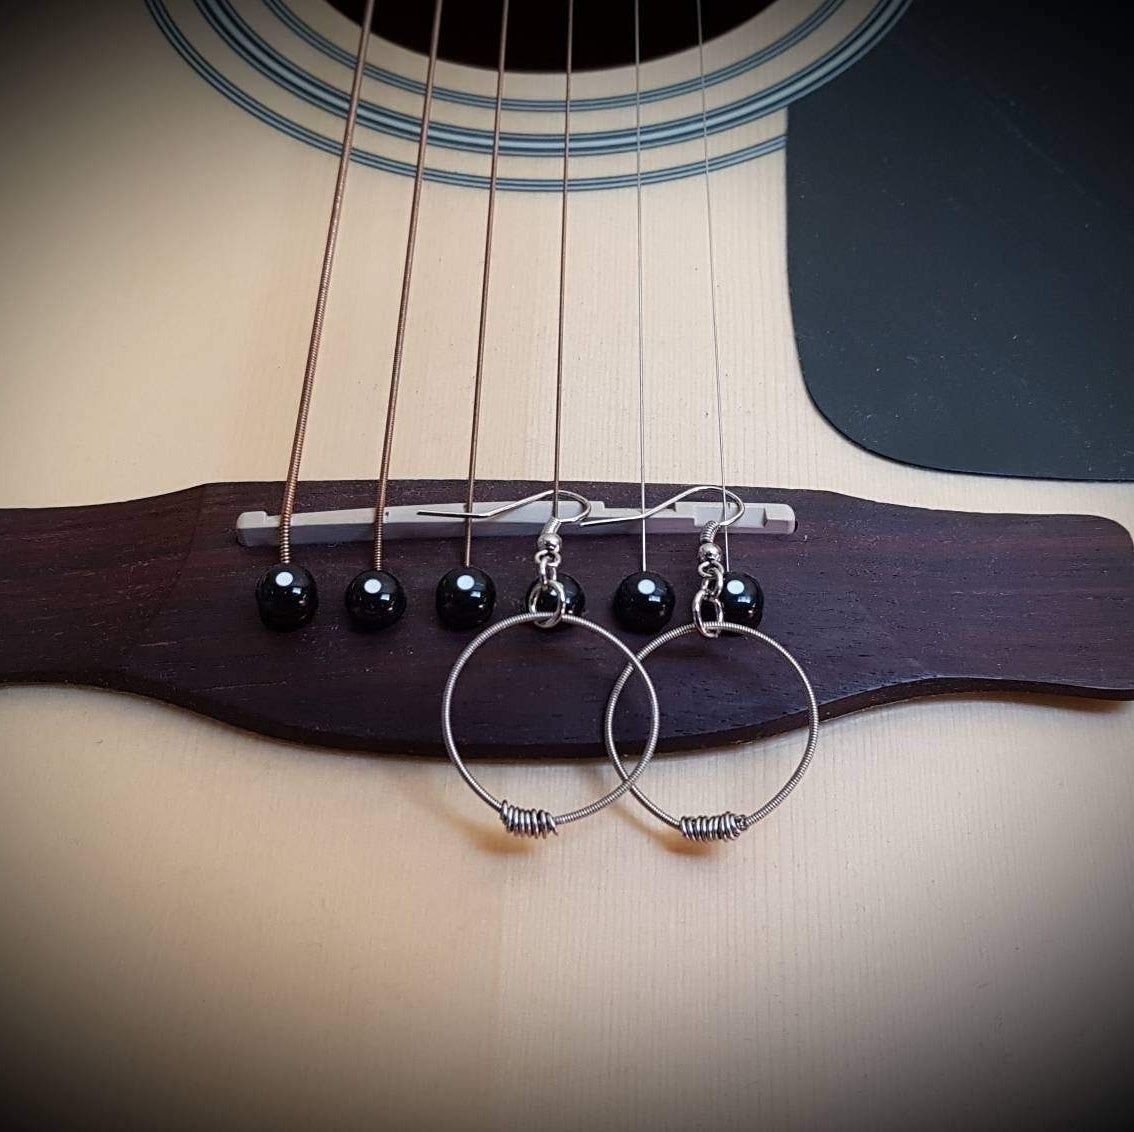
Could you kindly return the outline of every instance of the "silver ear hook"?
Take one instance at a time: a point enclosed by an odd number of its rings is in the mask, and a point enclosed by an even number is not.
[[[703,492],[721,493],[721,487],[710,485],[698,485],[686,489],[647,510],[591,519],[581,516],[581,526],[586,527],[625,522],[640,522],[671,507],[692,495]],[[712,522],[708,526],[713,527],[713,536],[717,530],[729,528],[744,515],[746,504],[732,489],[725,489],[724,494],[733,509],[732,514]]]
[[[492,519],[554,495],[554,489],[548,489],[519,500],[506,502],[490,510],[484,511],[458,510],[445,510],[432,508],[420,509],[417,514],[424,516],[478,520]],[[578,493],[563,489],[557,494],[580,505],[580,511],[576,514],[565,518],[559,517],[551,520],[557,526],[576,523],[585,519],[591,514],[592,506],[590,500]]]
[[[566,589],[557,576],[557,569],[561,563],[562,538],[559,532],[561,527],[583,522],[592,512],[592,502],[581,494],[566,489],[548,489],[516,501],[507,502],[487,511],[424,509],[418,511],[419,515],[470,519],[475,520],[491,519],[555,495],[578,504],[578,513],[566,517],[552,515],[543,526],[537,540],[537,548],[534,557],[540,574],[528,597],[529,614],[539,614],[539,619],[529,619],[540,629],[551,629],[559,625],[567,612],[568,599]],[[547,593],[554,599],[554,608],[549,611],[537,609],[540,598]]]
[[[697,571],[702,583],[692,599],[692,619],[698,633],[709,640],[717,638],[725,621],[724,610],[721,599],[724,583],[723,553],[714,540],[720,524],[714,521],[707,524],[703,530],[699,547]],[[703,607],[706,603],[711,608],[713,616],[711,621],[704,620]]]
[[[531,589],[528,599],[528,611],[533,614],[541,612],[538,608],[540,597],[545,593],[553,596],[555,602],[554,607],[544,618],[533,622],[536,627],[542,629],[552,629],[559,625],[568,611],[568,596],[563,583],[558,578],[557,571],[561,561],[562,539],[558,530],[564,525],[582,522],[591,512],[591,502],[577,493],[561,490],[558,494],[580,502],[582,509],[578,514],[565,519],[553,514],[544,525],[537,539],[537,548],[534,558],[539,570],[538,584]]]
[[[554,517],[546,523],[537,539],[537,548],[534,558],[539,572],[538,583],[530,590],[527,604],[529,613],[540,613],[538,606],[541,596],[548,594],[554,598],[554,608],[546,614],[545,619],[532,622],[536,627],[542,629],[553,629],[560,624],[567,610],[567,594],[563,583],[558,579],[557,571],[561,561],[562,538],[557,532],[563,521]]]
[[[692,601],[691,608],[693,624],[698,634],[707,639],[717,639],[720,635],[726,618],[721,598],[725,579],[724,555],[714,539],[721,530],[726,530],[745,511],[742,502],[740,509],[731,516],[708,522],[702,530],[698,552],[698,573],[702,582]],[[707,604],[712,612],[712,620],[705,620],[703,610]],[[735,494],[725,490],[730,499],[738,499]]]
[[[419,515],[477,520],[491,519],[553,496],[569,500],[579,505],[578,513],[565,517],[553,514],[543,526],[537,540],[537,549],[534,557],[539,570],[539,576],[529,595],[528,602],[529,614],[540,614],[540,620],[531,620],[538,628],[549,629],[558,626],[567,612],[567,593],[562,582],[557,578],[557,569],[561,562],[562,539],[559,533],[561,527],[583,522],[592,512],[592,502],[582,494],[561,488],[557,493],[553,487],[516,501],[507,502],[487,511],[424,509],[418,511]],[[540,597],[549,593],[554,599],[554,608],[549,611],[537,609]]]
[[[725,498],[732,507],[732,514],[724,515],[722,501],[722,517],[709,522],[702,529],[698,554],[698,573],[702,582],[692,601],[692,616],[697,632],[705,638],[714,639],[718,637],[725,622],[724,608],[721,599],[725,574],[722,551],[714,542],[718,533],[726,529],[745,514],[745,502],[733,491],[727,488],[723,491]],[[652,508],[627,515],[612,516],[583,521],[581,525],[585,527],[619,522],[642,521],[697,493],[708,492],[721,492],[720,488],[714,485],[699,485],[685,489]],[[708,605],[713,617],[707,621],[703,614],[703,605]]]
[[[535,627],[546,630],[558,627],[567,611],[568,599],[566,589],[556,573],[561,563],[562,538],[559,532],[560,527],[568,523],[580,522],[590,511],[590,501],[582,500],[586,508],[577,515],[566,519],[553,515],[544,525],[537,539],[537,549],[534,557],[539,573],[538,583],[530,590],[527,605],[530,614],[540,612],[538,607],[541,596],[549,593],[554,599],[554,607],[543,620],[533,621]]]

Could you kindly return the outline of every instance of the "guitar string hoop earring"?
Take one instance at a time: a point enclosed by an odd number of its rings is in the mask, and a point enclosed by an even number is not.
[[[627,659],[626,673],[639,675],[648,693],[651,721],[647,741],[637,765],[631,772],[620,771],[623,780],[605,795],[583,807],[556,815],[543,808],[521,808],[490,793],[469,770],[461,756],[453,734],[452,719],[452,700],[458,680],[464,668],[480,647],[496,636],[518,625],[536,624],[549,618],[543,612],[528,612],[514,615],[488,627],[466,646],[451,670],[444,689],[442,704],[442,731],[447,752],[454,765],[474,793],[497,813],[507,832],[520,837],[544,838],[557,833],[560,826],[592,816],[631,789],[650,762],[658,740],[660,717],[657,695],[652,682],[641,662],[629,647],[602,626],[571,614],[560,612],[555,623],[566,623],[596,634],[616,647]],[[607,728],[608,749],[615,749],[615,766],[620,766],[611,728]],[[552,581],[552,587],[562,585]]]
[[[604,737],[608,756],[635,799],[657,818],[689,840],[701,842],[734,840],[777,808],[798,784],[812,761],[819,737],[819,707],[813,688],[802,666],[786,648],[771,637],[750,626],[724,620],[721,594],[724,581],[723,556],[714,541],[720,522],[710,522],[703,530],[698,553],[698,573],[703,581],[692,602],[693,622],[666,632],[652,641],[636,654],[639,665],[655,652],[678,638],[694,633],[709,641],[715,641],[723,634],[749,636],[768,646],[786,660],[801,682],[807,702],[808,736],[803,754],[789,778],[768,801],[751,813],[720,812],[716,814],[675,817],[647,796],[636,784],[638,767],[628,774],[613,741],[613,720],[621,694],[634,668],[627,665],[612,688],[604,718]],[[712,616],[707,620],[703,614],[706,604]]]
[[[659,736],[660,714],[655,688],[647,672],[630,647],[608,630],[568,611],[569,598],[563,582],[557,574],[562,543],[558,530],[563,521],[553,517],[543,528],[537,541],[536,561],[539,568],[539,577],[532,587],[528,612],[514,615],[486,628],[465,647],[451,669],[445,685],[442,701],[442,733],[448,755],[466,783],[480,799],[497,812],[505,829],[514,836],[542,838],[558,833],[558,827],[593,815],[632,789],[652,758]],[[544,808],[522,808],[491,794],[470,771],[461,757],[453,732],[452,721],[452,700],[460,675],[470,660],[486,642],[516,626],[533,625],[547,630],[562,624],[573,625],[595,634],[614,646],[627,660],[626,672],[638,674],[645,686],[650,704],[651,722],[648,737],[637,765],[631,773],[621,773],[622,781],[600,798],[580,808],[556,816]],[[535,608],[540,599],[553,603],[551,610]],[[579,518],[590,512],[590,505],[585,500]],[[612,729],[607,728],[609,746],[614,744]]]
[[[749,636],[769,646],[785,659],[799,678],[806,695],[808,719],[808,737],[803,754],[787,781],[769,800],[751,813],[722,812],[717,814],[675,817],[647,796],[636,784],[640,766],[628,773],[613,741],[613,719],[622,692],[630,676],[637,668],[627,665],[613,687],[604,718],[604,736],[608,756],[632,794],[654,816],[689,840],[702,842],[732,840],[767,816],[783,802],[803,777],[814,756],[819,734],[819,710],[814,691],[802,667],[787,649],[768,635],[744,625],[725,621],[711,622],[712,632],[706,639],[715,639],[724,633]],[[652,654],[674,640],[699,631],[696,624],[691,623],[671,630],[656,638],[637,653],[636,659],[640,665]]]

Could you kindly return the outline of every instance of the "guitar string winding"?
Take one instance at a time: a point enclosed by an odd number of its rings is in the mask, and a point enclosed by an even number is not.
[[[737,840],[748,827],[747,817],[728,811],[714,815],[686,816],[679,819],[679,832],[688,840],[702,842]]]
[[[443,4],[443,0],[435,0],[423,106],[400,299],[383,440],[375,510],[372,562],[375,570],[381,570],[382,566],[385,514],[388,491],[396,413],[402,369],[411,285],[426,154]]]
[[[506,831],[514,836],[524,838],[543,838],[558,834],[556,819],[548,810],[536,808],[522,808],[514,806],[506,800],[502,800],[499,815]]]
[[[473,525],[472,513],[474,508],[486,333],[497,185],[509,7],[509,0],[503,0],[500,33],[491,163],[490,170],[478,337],[469,452],[463,563],[468,568],[471,564]]]
[[[281,508],[279,527],[279,558],[282,565],[291,563],[291,528],[321,344],[326,308],[334,262],[347,177],[352,150],[375,0],[366,0],[360,26],[360,32],[338,169],[334,190],[303,380]]]

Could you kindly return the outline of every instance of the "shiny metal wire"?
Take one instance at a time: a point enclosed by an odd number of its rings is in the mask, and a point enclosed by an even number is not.
[[[647,453],[644,324],[643,216],[642,209],[641,114],[640,0],[634,0],[635,74],[635,152],[637,299],[638,391],[638,431],[640,478],[640,509],[644,516],[647,510],[646,497]],[[647,523],[644,517],[640,520],[640,570],[645,572],[647,568]]]
[[[367,0],[360,23],[360,34],[331,209],[302,385],[280,513],[279,532],[279,559],[282,564],[291,563],[291,527],[321,345],[325,315],[337,244],[343,204],[364,75],[367,48],[376,0]]]
[[[530,504],[547,498],[553,494],[554,489],[549,488],[514,501],[509,501],[487,510],[476,511],[435,508],[422,508],[417,511],[419,515],[436,517],[459,518],[476,521],[493,519]],[[556,519],[557,526],[564,526],[582,522],[591,514],[592,502],[579,493],[561,488],[559,494],[563,498],[579,504],[580,510],[574,515]]]
[[[560,624],[567,611],[567,597],[564,585],[558,579],[557,570],[562,561],[561,555],[562,541],[554,529],[557,520],[552,519],[540,536],[534,557],[538,570],[538,583],[529,593],[527,608],[530,613],[543,612],[543,619],[534,622],[535,627],[542,630],[554,629]],[[538,610],[539,598],[545,594],[553,596],[555,600],[554,608],[550,613]]]
[[[808,716],[808,737],[802,757],[784,785],[766,802],[750,814],[738,814],[728,811],[714,815],[675,817],[643,793],[636,783],[640,766],[628,773],[613,741],[613,720],[621,693],[636,668],[627,665],[612,688],[604,718],[604,734],[608,756],[635,798],[660,821],[677,830],[687,839],[697,841],[735,840],[740,834],[766,817],[783,802],[800,781],[813,759],[819,736],[819,708],[813,688],[803,668],[787,649],[772,638],[751,627],[724,621],[718,627],[721,632],[747,636],[763,642],[782,656],[796,673],[805,691]],[[639,664],[668,643],[697,631],[697,627],[691,623],[668,631],[648,643],[635,657]]]
[[[699,66],[703,161],[708,260],[708,274],[710,291],[716,415],[722,514],[724,515],[727,496],[725,446],[723,424],[723,404],[716,268],[707,111],[706,79],[702,11],[702,0],[696,0],[697,40]],[[729,544],[727,528],[724,533],[724,546],[725,568],[729,569]]]
[[[691,612],[694,628],[705,639],[715,639],[720,636],[725,624],[724,610],[720,595],[720,587],[707,591],[704,585],[694,596],[691,603]],[[712,615],[711,619],[705,620],[704,605],[709,605]]]
[[[399,389],[402,370],[410,297],[411,282],[418,225],[437,59],[443,0],[435,0],[431,37],[407,239],[381,456],[375,511],[372,562],[374,569],[382,569],[385,517]]]
[[[562,414],[563,407],[565,334],[569,179],[571,102],[574,22],[574,0],[567,0],[567,15],[564,118],[564,150],[563,154],[559,278],[555,414],[555,425],[553,467],[553,515],[558,518],[560,506]]]
[[[747,819],[730,811],[719,814],[690,817],[682,817],[679,822],[679,830],[686,839],[701,842],[736,840],[748,827]]]
[[[716,492],[720,490],[714,485],[697,485],[685,489],[648,509],[592,519],[583,516],[579,525],[585,527],[643,521],[699,492]],[[718,531],[727,529],[744,515],[746,505],[744,501],[736,492],[726,488],[725,493],[726,504],[732,506],[732,513],[725,518],[713,520],[706,527],[701,539],[711,542]]]
[[[538,587],[531,591],[527,604],[528,611],[542,618],[534,623],[536,627],[542,630],[549,630],[557,627],[566,615],[567,597],[565,587],[554,577],[540,577]],[[555,607],[550,613],[537,611],[539,598],[546,594],[554,596],[556,602]]]
[[[500,818],[507,832],[517,837],[542,838],[558,834],[556,818],[544,809],[524,809],[514,806],[505,800],[501,801]]]
[[[563,614],[562,621],[599,636],[617,648],[627,659],[626,673],[639,675],[647,690],[651,714],[650,732],[638,762],[632,772],[626,772],[618,759],[611,725],[606,728],[608,749],[614,750],[622,781],[605,795],[583,807],[558,815],[539,809],[523,809],[493,795],[484,788],[463,762],[454,737],[452,723],[452,700],[460,674],[474,654],[490,639],[516,626],[538,622],[547,616],[542,613],[522,613],[507,618],[486,628],[466,646],[451,669],[443,692],[442,709],[442,733],[449,757],[467,784],[480,799],[497,812],[506,830],[513,835],[527,837],[544,837],[557,832],[558,827],[593,815],[632,789],[652,758],[658,740],[660,715],[656,691],[644,667],[629,647],[602,626],[575,615]],[[630,677],[624,674],[619,692]]]
[[[466,495],[466,514],[462,563],[467,567],[471,565],[475,494],[488,308],[497,188],[509,7],[509,0],[502,0],[492,150],[490,170],[477,347]]]
[[[721,598],[725,577],[722,552],[714,540],[721,523],[713,520],[704,527],[699,548],[697,572],[701,579],[701,585],[692,600],[691,609],[694,627],[701,636],[710,639],[715,639],[720,636],[722,626],[725,620],[723,604]],[[704,617],[704,607],[707,603],[713,613],[713,620],[707,622]]]

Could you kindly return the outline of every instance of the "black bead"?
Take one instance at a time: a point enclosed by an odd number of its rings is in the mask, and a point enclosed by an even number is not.
[[[613,611],[616,619],[624,629],[638,633],[653,633],[663,628],[671,619],[675,604],[675,594],[672,586],[665,578],[653,572],[641,571],[626,576],[617,588],[613,600]]]
[[[318,594],[314,577],[303,567],[282,563],[273,566],[261,577],[256,587],[256,601],[261,620],[267,628],[278,631],[288,631],[298,629],[309,623],[314,616],[318,606]]]
[[[345,602],[348,613],[356,627],[367,630],[380,630],[390,626],[400,619],[406,608],[406,597],[400,582],[393,574],[383,570],[369,569],[358,574],[349,584],[345,593]]]
[[[492,616],[496,598],[496,587],[490,575],[477,567],[463,566],[452,569],[441,578],[436,589],[436,607],[439,619],[445,627],[456,630],[467,630],[480,626]]]
[[[558,573],[557,580],[563,587],[566,599],[566,607],[564,612],[576,616],[582,616],[585,610],[586,601],[584,592],[578,582],[567,573]],[[544,590],[536,600],[535,611],[549,614],[555,611],[555,596]],[[526,602],[530,603],[533,594],[540,585],[538,579],[529,589]]]
[[[736,571],[729,571],[725,576],[720,600],[724,611],[724,620],[754,628],[758,627],[762,618],[764,603],[764,594],[756,579],[747,573]]]

